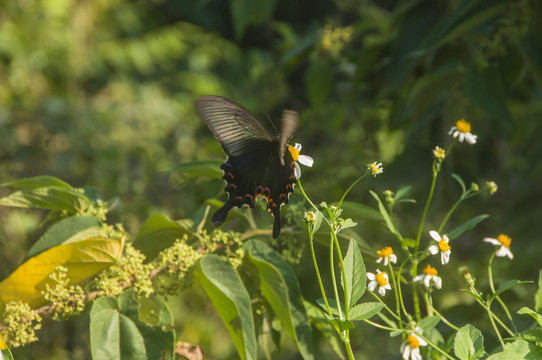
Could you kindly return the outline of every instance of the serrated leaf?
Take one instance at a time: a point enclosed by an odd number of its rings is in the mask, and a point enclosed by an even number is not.
[[[353,227],[354,227],[358,224],[355,222],[351,220],[353,219],[348,218],[344,220],[341,225],[341,230],[347,229]]]
[[[336,300],[333,298],[327,298],[327,302],[330,308],[332,316],[339,316],[339,313]],[[327,309],[324,299],[320,298],[316,300],[316,302],[325,312],[326,316],[328,316]],[[341,309],[344,314],[344,305],[343,307],[341,303]]]
[[[89,278],[113,264],[121,252],[121,242],[115,239],[101,238],[91,238],[54,247],[43,252],[29,259],[20,266],[7,278],[0,282],[0,299],[5,303],[12,301],[19,301],[28,302],[32,308],[42,305],[45,301],[41,292],[46,289],[45,283],[51,282],[48,277],[59,265],[68,268],[67,274],[71,284],[78,283]]]
[[[529,315],[532,317],[533,317],[540,327],[542,327],[542,314],[539,313],[527,307],[523,307],[517,311],[518,314],[523,315]]]
[[[251,304],[251,300],[247,291],[238,274],[228,261],[216,255],[208,254],[201,258],[198,263],[194,272],[196,278],[204,290],[211,301],[229,333],[241,359],[257,359],[257,346]]]
[[[251,240],[245,243],[244,247],[248,252],[248,258],[250,262],[255,268],[257,275],[257,280],[260,290],[284,328],[296,344],[300,352],[304,359],[313,359],[312,340],[310,323],[303,304],[303,299],[294,272],[279,254],[274,251],[261,241],[255,240]]]
[[[0,183],[0,187],[11,187],[30,188],[53,187],[58,187],[62,188],[73,189],[73,187],[67,183],[55,177],[51,176],[34,176],[36,177],[31,177],[1,184]]]
[[[155,214],[146,220],[144,224],[141,227],[133,243],[134,247],[142,252],[146,256],[147,261],[152,259],[161,251],[171,246],[176,240],[181,238],[186,234],[191,234],[186,223],[184,227],[177,222],[172,221],[162,214]]]
[[[531,328],[533,329],[529,329],[522,331],[519,335],[519,337],[525,340],[532,342],[542,342],[542,329],[540,328]]]
[[[59,187],[42,187],[38,188],[29,188],[16,191],[7,196],[0,199],[0,206],[7,206],[25,208],[35,208],[53,210],[67,211],[71,213],[81,213],[89,207],[90,201],[85,195],[72,189]]]
[[[368,302],[362,303],[356,305],[350,310],[349,317],[349,321],[359,321],[367,319],[380,312],[384,308],[384,304],[376,302]]]
[[[472,229],[478,224],[489,217],[489,215],[485,214],[481,214],[467,221],[461,225],[455,228],[447,234],[448,238],[452,240],[457,238],[464,233]]]
[[[349,304],[350,309],[358,301],[365,291],[367,278],[366,277],[366,269],[362,255],[356,242],[354,239],[350,239],[349,246],[344,261],[345,279],[341,283],[344,289],[344,282],[345,282],[348,290]]]
[[[432,329],[437,326],[441,319],[441,317],[437,315],[435,316],[429,316],[424,318],[419,321],[417,325],[426,331]]]
[[[165,305],[161,308],[163,323],[154,327],[145,324],[139,320],[137,310],[138,304],[133,297],[133,289],[120,295],[118,299],[107,296],[101,297],[95,301],[90,313],[90,345],[93,359],[161,359],[167,352],[171,357],[173,352],[174,336],[173,331],[164,329],[173,325],[172,317]]]
[[[217,179],[221,179],[223,175],[223,171],[219,168],[223,161],[217,160],[197,160],[199,161],[194,161],[182,163],[170,170],[173,172],[179,172],[185,177],[185,181],[191,180],[198,177],[208,177]]]
[[[61,220],[50,227],[36,242],[29,250],[23,260],[24,261],[46,250],[65,243],[74,242],[85,239],[97,237],[104,237],[103,231],[101,226],[101,222],[96,218],[84,216],[73,216]]]
[[[520,360],[533,359],[531,360],[539,359],[542,354],[541,349],[534,346],[527,341],[523,340],[517,340],[512,342],[505,342],[503,346],[503,351],[490,356],[485,360]]]
[[[485,353],[483,345],[483,337],[480,331],[468,323],[467,325],[459,329],[455,337],[454,344],[454,352],[457,357],[462,360],[469,360],[480,359]]]

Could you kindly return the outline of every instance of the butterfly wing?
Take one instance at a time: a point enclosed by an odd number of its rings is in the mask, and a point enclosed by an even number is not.
[[[228,99],[218,96],[202,96],[195,101],[196,112],[207,125],[219,142],[226,153],[231,156],[238,156],[248,152],[263,148],[275,139],[266,128],[257,120],[255,116],[242,106]]]
[[[299,121],[299,117],[296,111],[289,110],[284,110],[282,115],[281,122],[281,128],[279,136],[279,156],[282,165],[285,165],[284,159],[286,151],[287,145],[295,133],[297,129]]]

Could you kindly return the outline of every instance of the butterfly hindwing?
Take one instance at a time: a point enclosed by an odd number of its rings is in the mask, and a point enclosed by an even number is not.
[[[287,148],[287,143],[293,136],[298,124],[298,116],[295,111],[285,110],[282,117],[280,133],[276,136],[272,136],[269,132],[249,111],[232,101],[218,96],[205,96],[196,100],[195,105],[199,115],[213,133],[228,156],[226,162],[222,164],[221,168],[224,172],[223,178],[226,182],[225,190],[228,194],[228,200],[212,217],[213,225],[218,226],[224,222],[228,213],[231,208],[246,205],[253,208],[257,197],[262,196],[267,199],[267,209],[274,216],[273,237],[278,237],[281,231],[280,214],[280,205],[287,204],[296,180],[294,171],[295,162]]]

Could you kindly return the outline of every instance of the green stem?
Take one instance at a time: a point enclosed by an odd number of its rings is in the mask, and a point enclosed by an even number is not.
[[[506,305],[502,300],[496,293],[493,280],[492,269],[492,263],[495,257],[496,253],[493,253],[489,260],[488,269],[488,275],[490,288],[492,293],[503,309],[514,330],[514,333],[510,333],[512,332],[506,327],[503,327],[511,334],[509,335],[514,336],[516,332],[517,334],[517,329],[509,311]]]
[[[442,321],[451,328],[456,331],[460,330],[459,329],[459,328],[446,319],[442,314],[433,307],[432,310],[434,313],[440,316]]]
[[[310,243],[311,254],[317,277],[321,293],[329,316],[332,317],[332,312],[328,302],[324,286],[321,277],[320,273],[315,254],[314,247],[313,237],[314,235],[311,230],[313,229],[309,229]]]
[[[396,314],[398,315],[399,319],[401,319],[401,307],[399,298],[400,294],[400,291],[398,290],[399,284],[397,283],[391,262],[388,262],[388,268],[391,278],[394,291],[396,306]],[[399,321],[399,325],[401,329],[402,327],[402,323],[403,322]],[[399,277],[400,279],[400,275],[398,275]]]
[[[342,203],[346,196],[355,185],[365,177],[366,177],[368,173],[365,173],[365,174],[361,176],[353,182],[350,186],[345,192],[341,198],[337,206],[337,210],[338,209],[341,207]]]
[[[341,271],[343,281],[342,282],[344,292],[345,310],[345,315],[347,320],[348,318],[349,311],[350,305],[350,301],[348,293],[348,286],[346,282],[346,272],[345,267],[343,261],[342,252],[341,252],[339,243],[335,232],[333,232],[332,235],[337,252],[339,260]]]
[[[332,234],[330,241],[330,270],[331,274],[334,293],[337,305],[337,309],[339,316],[340,320],[344,320],[344,317],[342,313],[341,305],[338,291],[335,273],[334,268],[334,258],[333,254],[334,254],[333,248],[334,248],[333,236]]]

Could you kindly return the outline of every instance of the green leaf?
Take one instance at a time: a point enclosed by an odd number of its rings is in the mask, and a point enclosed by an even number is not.
[[[366,285],[366,268],[359,248],[355,240],[351,238],[349,245],[344,261],[345,278],[342,283],[344,289],[344,284],[345,282],[348,290],[349,305],[350,309],[359,299],[365,291]]]
[[[6,206],[26,208],[38,208],[42,209],[66,211],[73,213],[81,213],[90,205],[90,200],[83,194],[75,190],[61,187],[42,187],[38,188],[29,188],[16,191],[7,196],[0,199],[0,206]]]
[[[485,360],[534,360],[542,358],[542,349],[534,344],[524,340],[517,340],[510,343],[506,341],[503,346],[503,351],[490,356]]]
[[[223,161],[217,160],[201,160],[197,161],[186,162],[174,167],[171,171],[177,172],[181,173],[184,177],[185,182],[193,179],[199,177],[209,177],[217,179],[221,179],[223,175],[223,171],[219,168]]]
[[[461,187],[462,191],[462,193],[465,193],[466,191],[466,186],[463,180],[458,174],[452,173],[451,175],[454,180],[456,180]]]
[[[312,229],[313,233],[316,233],[320,227],[323,219],[323,215],[321,211],[317,210],[315,212],[314,210],[315,216],[315,221]]]
[[[402,241],[402,237],[395,227],[389,216],[389,215],[386,210],[384,205],[377,194],[373,191],[369,191],[370,193],[377,201],[380,213],[384,219],[388,228],[390,232],[396,236],[396,238]]]
[[[542,270],[539,271],[538,285],[538,289],[536,293],[535,294],[535,309],[538,313],[542,313]]]
[[[0,187],[9,187],[30,188],[53,187],[58,187],[62,188],[73,189],[73,187],[67,183],[55,177],[51,176],[36,176],[32,177],[18,180],[1,184],[0,183]]]
[[[527,307],[523,307],[517,311],[518,314],[523,315],[529,315],[532,317],[533,317],[540,327],[542,327],[542,314],[539,313]]]
[[[174,335],[172,330],[162,330],[167,325],[172,328],[173,322],[168,309],[164,305],[161,310],[163,322],[158,326],[152,327],[139,321],[137,310],[139,305],[133,298],[133,291],[127,291],[119,296],[118,300],[112,297],[106,296],[100,298],[95,301],[90,313],[90,339],[91,351],[93,359],[161,359],[165,353],[173,354]]]
[[[251,300],[247,291],[238,274],[228,261],[215,255],[209,254],[200,259],[194,272],[196,278],[213,304],[229,333],[241,359],[257,359],[257,347],[254,324],[251,305]]]
[[[432,329],[437,326],[441,319],[441,317],[437,315],[435,316],[429,316],[422,319],[418,322],[418,326],[422,328],[425,331]]]
[[[304,359],[313,359],[311,327],[303,302],[303,298],[301,294],[297,280],[293,271],[280,255],[274,251],[261,241],[256,240],[252,240],[245,243],[244,247],[248,252],[248,257],[249,261],[254,267],[257,274],[257,280],[260,290],[284,328],[296,344],[300,352]]]
[[[276,0],[270,0],[262,2],[257,2],[249,0],[231,0],[230,5],[232,20],[237,40],[241,39],[247,26],[252,25],[259,25],[271,18],[276,6]]]
[[[521,332],[519,336],[521,338],[527,341],[534,342],[542,342],[542,329],[540,328],[531,328],[533,329],[528,329]]]
[[[354,202],[350,202],[344,201],[341,206],[343,210],[342,215],[349,218],[353,218],[355,220],[383,221],[382,215],[378,211],[373,208],[368,206],[361,203]]]
[[[358,224],[355,222],[351,220],[353,219],[348,218],[344,220],[341,225],[341,230],[347,229],[353,227],[354,227]]]
[[[384,308],[384,304],[376,302],[366,302],[355,305],[350,311],[349,316],[349,321],[359,321],[367,319],[380,312]]]
[[[467,325],[459,329],[455,337],[454,344],[454,350],[455,354],[459,359],[464,360],[469,360],[478,359],[482,357],[485,353],[483,345],[483,337],[480,331],[468,323]]]
[[[133,243],[134,247],[142,252],[146,256],[147,260],[154,258],[159,252],[171,246],[176,240],[181,238],[186,234],[191,234],[190,230],[186,224],[180,225],[176,222],[172,221],[162,214],[155,214],[146,220],[144,224],[141,227]]]
[[[489,217],[490,216],[486,214],[482,214],[475,217],[471,219],[459,226],[455,228],[447,234],[448,238],[451,240],[457,238],[465,232],[470,230],[474,228],[477,224]]]
[[[312,324],[326,339],[340,359],[345,359],[342,349],[342,345],[338,338],[334,327],[327,318],[322,310],[311,303],[307,301],[304,301],[304,304]]]
[[[509,280],[499,286],[495,294],[498,295],[506,291],[515,286],[523,284],[529,284],[533,282],[531,281],[530,281],[510,280]]]
[[[29,250],[23,260],[24,261],[44,251],[59,245],[89,238],[98,237],[106,237],[102,230],[101,223],[98,219],[92,217],[80,216],[76,216],[66,218],[52,225],[38,240]]]
[[[337,303],[335,299],[333,298],[327,298],[327,302],[330,308],[332,316],[339,316],[339,313]],[[325,312],[326,316],[328,316],[326,305],[324,299],[320,298],[316,300],[316,302]],[[341,309],[344,314],[344,305],[343,307],[341,303]]]

